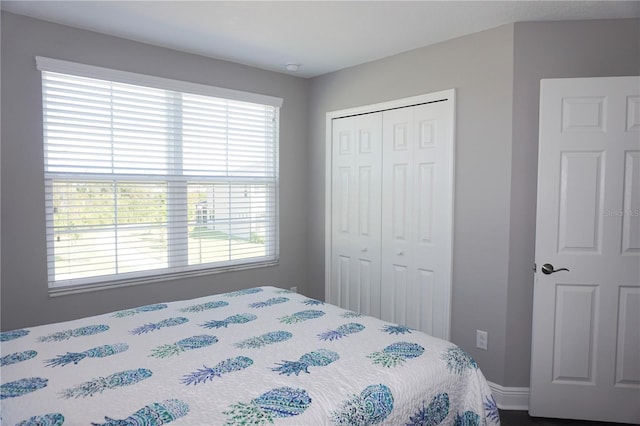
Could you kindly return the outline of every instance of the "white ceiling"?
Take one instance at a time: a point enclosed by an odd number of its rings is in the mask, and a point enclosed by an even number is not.
[[[640,17],[640,1],[278,1],[1,1],[0,8],[10,12],[143,42],[285,73],[286,63],[302,64],[296,76],[312,77],[512,22]]]

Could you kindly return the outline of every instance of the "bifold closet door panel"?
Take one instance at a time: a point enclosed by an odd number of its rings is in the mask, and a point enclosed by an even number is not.
[[[330,302],[351,310],[378,317],[381,313],[380,266],[381,199],[381,185],[382,113],[372,113],[357,116],[334,119],[332,123],[332,203],[331,298]]]
[[[436,102],[424,105],[387,111],[383,115],[383,161],[381,259],[382,298],[385,302],[382,308],[382,319],[401,324],[429,333],[434,333],[434,322],[440,323],[438,307],[434,300],[440,300],[441,280],[450,279],[445,256],[450,247],[450,230],[444,225],[451,208],[446,205],[449,199],[447,179],[450,172],[448,153],[448,115],[445,103]]]

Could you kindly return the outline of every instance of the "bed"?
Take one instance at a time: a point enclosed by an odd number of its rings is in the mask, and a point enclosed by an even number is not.
[[[1,333],[1,425],[237,425],[260,424],[292,425],[440,425],[499,425],[499,413],[489,387],[475,361],[457,345],[405,327],[356,313],[276,287],[265,286],[195,299],[149,305],[81,319]]]

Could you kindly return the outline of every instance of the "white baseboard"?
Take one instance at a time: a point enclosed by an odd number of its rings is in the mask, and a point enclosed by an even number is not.
[[[528,411],[529,395],[529,387],[506,387],[490,382],[488,383],[498,407],[503,410],[521,410]]]

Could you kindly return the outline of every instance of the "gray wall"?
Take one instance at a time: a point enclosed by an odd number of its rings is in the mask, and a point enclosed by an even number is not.
[[[528,387],[529,380],[535,227],[539,82],[540,78],[629,75],[640,74],[640,19],[536,23],[516,23],[427,47],[312,79],[309,111],[311,115],[310,132],[311,177],[309,181],[310,205],[309,225],[311,239],[309,293],[320,298],[324,291],[324,239],[325,113],[330,111],[450,88],[457,88],[456,175],[453,289],[451,339],[473,355],[490,381],[509,387]],[[475,329],[489,331],[489,350],[485,351],[475,349]]]
[[[154,302],[190,298],[258,285],[298,286],[303,291],[306,274],[307,244],[307,225],[303,207],[307,205],[307,130],[308,80],[143,44],[2,12],[2,129],[1,182],[2,210],[1,227],[2,243],[1,328],[5,330],[86,316]],[[281,113],[280,145],[281,259],[279,266],[229,273],[51,298],[47,294],[46,250],[45,241],[41,90],[40,75],[35,66],[36,55],[106,67],[281,97],[285,100]]]

